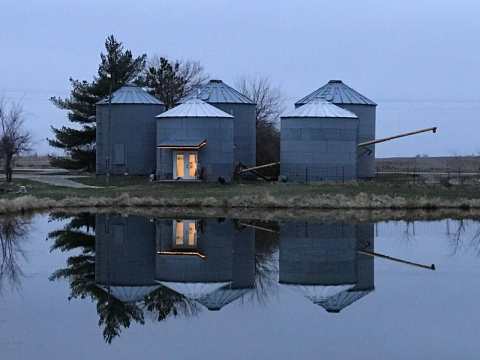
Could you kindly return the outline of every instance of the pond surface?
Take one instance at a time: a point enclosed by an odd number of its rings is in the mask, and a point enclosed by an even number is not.
[[[477,359],[480,348],[478,340],[480,284],[480,223],[471,220],[459,221],[354,223],[313,221],[261,221],[220,218],[167,219],[113,214],[82,214],[73,216],[53,214],[21,218],[0,218],[0,359],[130,359],[134,358],[197,359],[305,359],[320,358],[343,359]]]

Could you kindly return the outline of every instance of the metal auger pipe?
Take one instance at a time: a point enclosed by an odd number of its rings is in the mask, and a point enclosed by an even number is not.
[[[410,136],[426,132],[430,132],[431,131],[436,134],[437,128],[438,127],[430,127],[432,128],[428,128],[410,132],[405,133],[393,136],[370,141],[364,142],[358,144],[358,147],[362,147],[384,142],[392,140],[399,138]]]

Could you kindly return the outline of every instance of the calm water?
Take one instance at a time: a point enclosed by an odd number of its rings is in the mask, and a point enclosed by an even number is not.
[[[0,236],[2,254],[0,273],[0,359],[88,359],[130,359],[134,357],[176,359],[310,359],[314,358],[351,359],[477,359],[480,348],[477,337],[480,314],[477,303],[480,296],[480,223],[472,221],[392,222],[351,224],[313,221],[279,222],[208,218],[204,219],[164,219],[133,216],[83,214],[75,216],[39,215],[30,219],[0,218]],[[405,264],[403,259],[421,266]],[[427,268],[435,263],[435,272]]]

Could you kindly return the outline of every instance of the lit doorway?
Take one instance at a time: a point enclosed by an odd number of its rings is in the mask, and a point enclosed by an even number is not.
[[[197,246],[197,222],[194,220],[175,220],[173,223],[173,249],[179,250],[184,249],[195,249]]]
[[[197,179],[198,175],[198,156],[197,152],[186,151],[175,151],[174,154],[173,161],[174,179],[179,179],[177,178],[188,180]]]

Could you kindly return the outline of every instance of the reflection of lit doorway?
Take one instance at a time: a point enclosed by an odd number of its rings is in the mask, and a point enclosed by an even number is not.
[[[175,220],[173,223],[173,249],[195,249],[197,246],[197,224],[195,220]]]
[[[174,175],[175,179],[179,178],[184,179],[197,179],[198,160],[198,156],[196,152],[175,151],[173,159]]]

